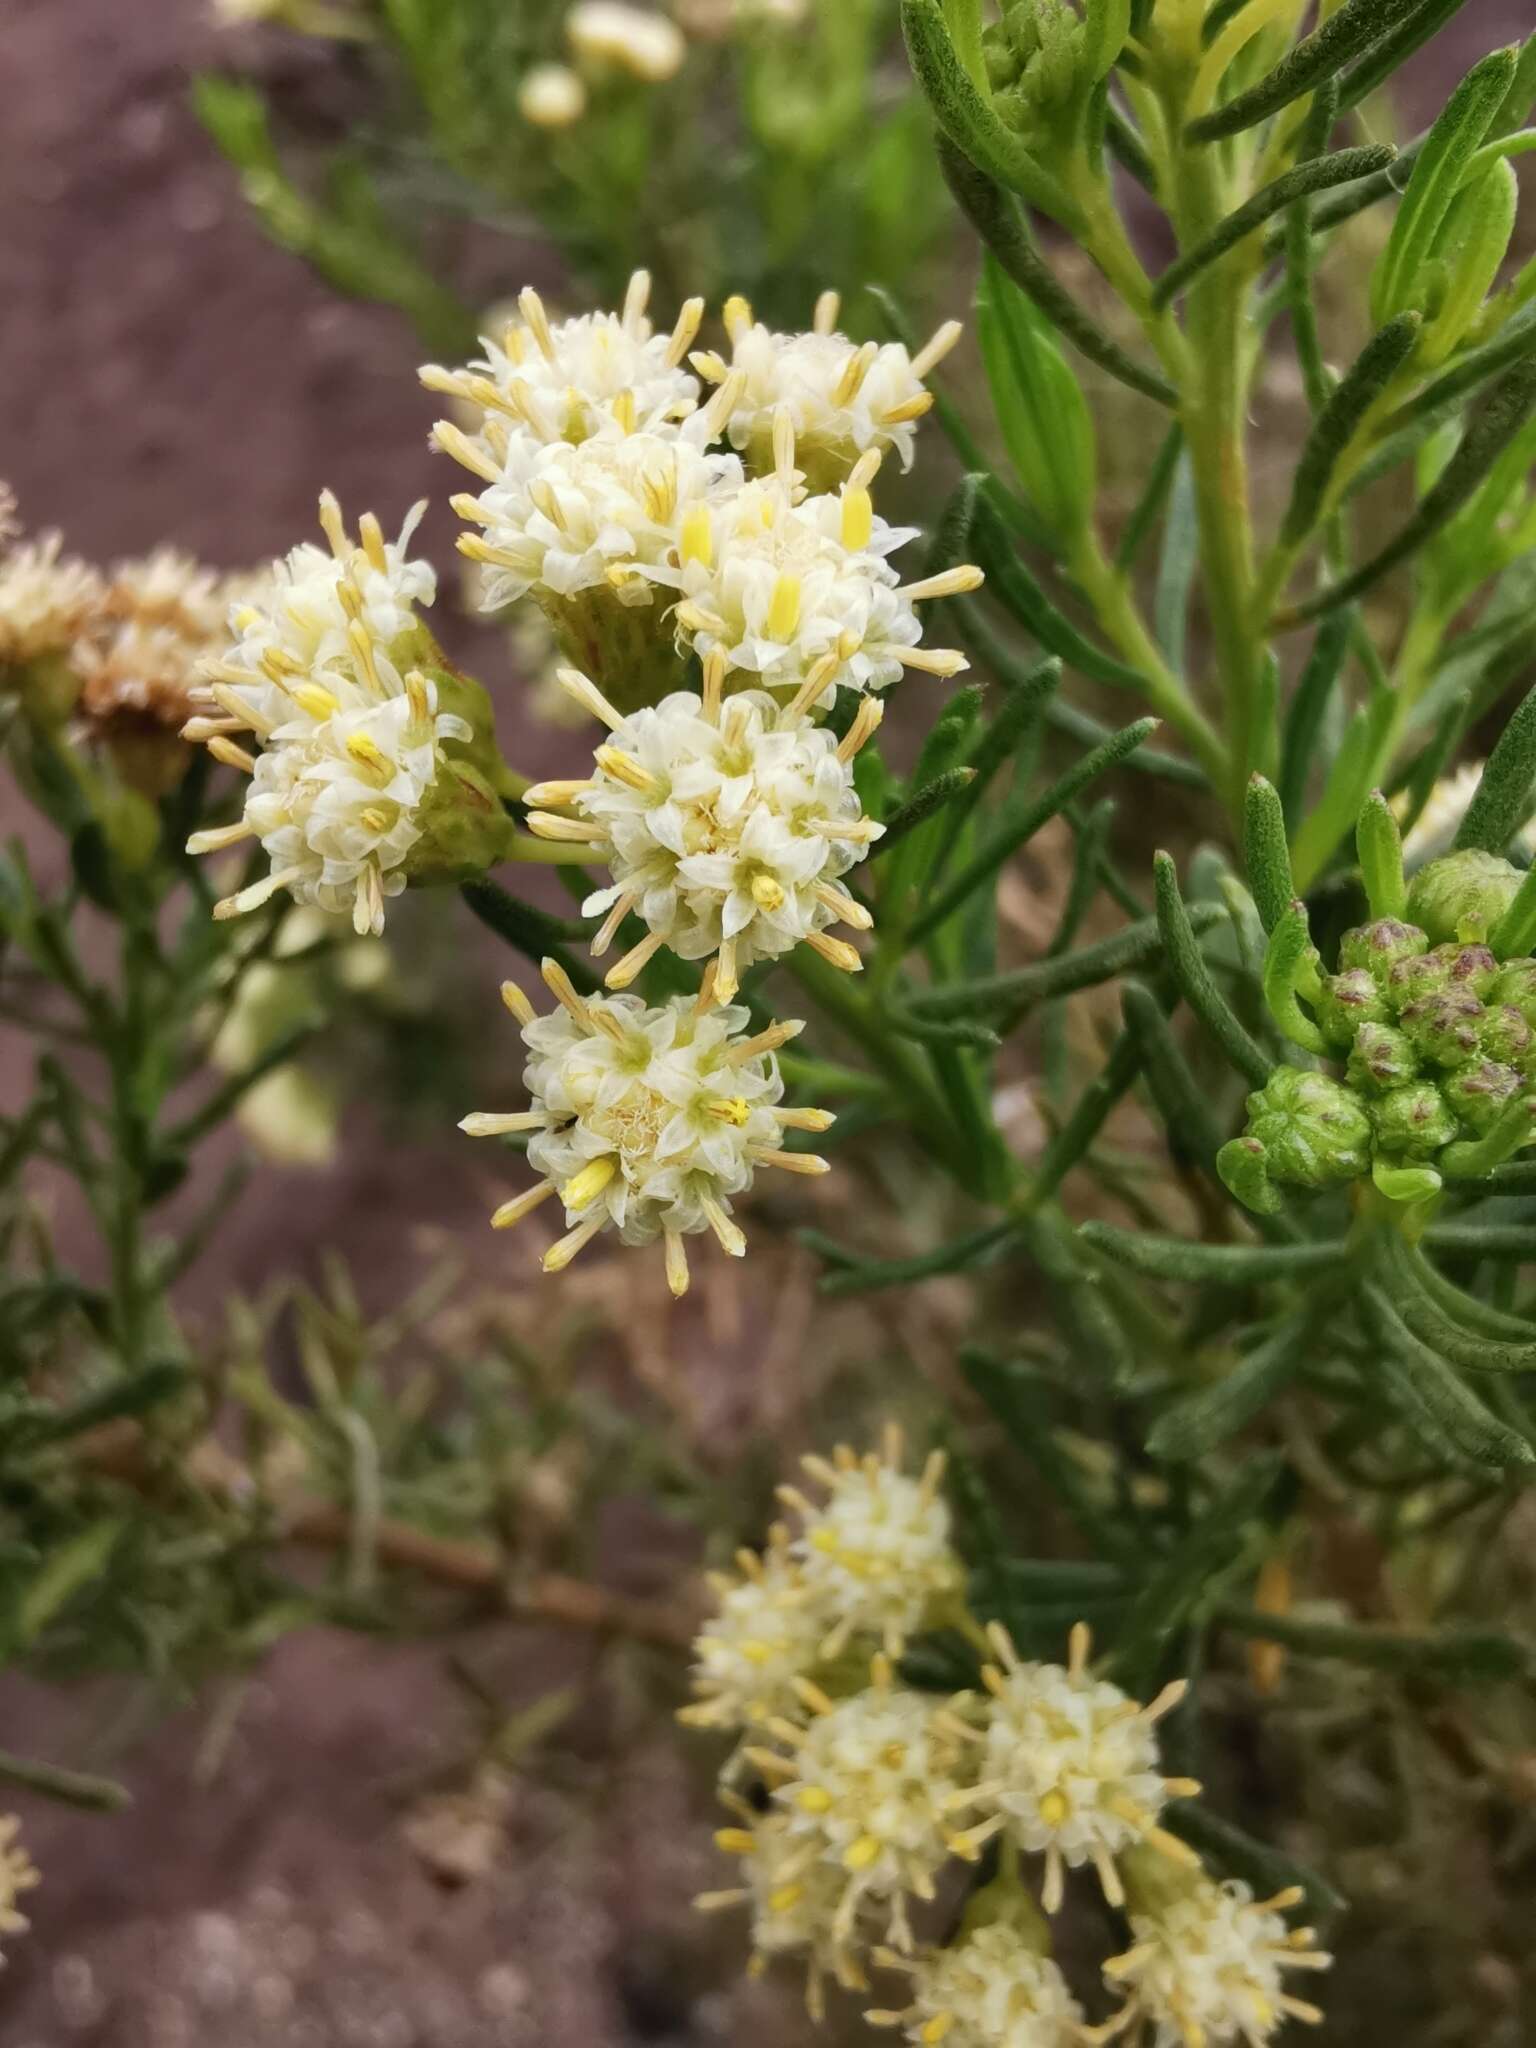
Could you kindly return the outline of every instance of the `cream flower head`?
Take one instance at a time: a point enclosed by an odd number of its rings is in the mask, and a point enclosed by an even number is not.
[[[277,567],[261,601],[235,605],[230,613],[236,645],[203,671],[212,680],[199,695],[211,713],[188,722],[185,737],[204,741],[217,759],[251,776],[241,819],[231,826],[198,831],[187,843],[190,853],[214,852],[255,836],[271,862],[269,874],[215,906],[215,917],[242,915],[285,888],[297,901],[351,917],[359,934],[382,931],[385,901],[407,886],[402,864],[422,834],[422,809],[437,777],[442,742],[473,738],[464,719],[438,709],[436,683],[405,663],[420,650],[414,603],[430,601],[436,584],[429,566],[409,560],[404,551],[423,507],[414,507],[397,542],[387,544],[371,514],[360,521],[361,546],[351,542],[330,493],[321,499],[321,518],[332,552],[301,544]],[[263,750],[254,757],[234,737],[253,733]]]
[[[941,1491],[945,1454],[935,1451],[916,1479],[902,1472],[903,1446],[900,1430],[889,1425],[881,1451],[859,1456],[848,1446],[839,1446],[830,1461],[813,1455],[801,1460],[805,1470],[827,1493],[825,1504],[815,1505],[795,1488],[781,1488],[781,1496],[800,1517],[802,1528],[790,1547],[804,1581],[831,1622],[831,1633],[822,1647],[823,1657],[835,1657],[851,1637],[862,1635],[882,1639],[887,1655],[898,1656],[909,1638],[932,1623],[938,1605],[963,1591],[965,1573],[951,1538],[951,1516]]]
[[[864,454],[896,451],[904,469],[911,466],[916,423],[935,402],[923,381],[960,339],[960,323],[946,322],[914,358],[900,342],[857,344],[835,330],[840,298],[829,290],[818,300],[811,332],[780,335],[754,320],[749,304],[739,296],[726,301],[724,320],[733,349],[729,363],[711,351],[697,352],[690,360],[703,378],[719,385],[734,371],[741,387],[727,424],[731,441],[760,472],[770,466],[775,422],[782,412],[789,415],[802,465],[814,489],[825,491],[844,481]]]
[[[876,1959],[910,1975],[910,2001],[903,2010],[872,2010],[864,2016],[875,2026],[901,2028],[913,2048],[932,2048],[941,2041],[948,2048],[1078,2048],[1087,2040],[1082,2011],[1055,1962],[1032,1947],[1020,1929],[1004,1919],[980,1926],[945,1948],[926,1951],[909,1960],[881,1954]]]
[[[573,54],[590,65],[619,71],[646,83],[664,83],[678,72],[686,55],[686,42],[670,17],[614,0],[578,0],[566,16],[565,33]]]
[[[542,63],[530,67],[520,83],[517,98],[518,112],[531,126],[552,130],[568,128],[581,119],[587,107],[586,88],[578,74],[564,64]]]
[[[527,1112],[472,1114],[459,1127],[474,1137],[529,1131],[528,1159],[541,1178],[533,1188],[497,1209],[492,1225],[506,1228],[558,1192],[570,1229],[543,1256],[545,1271],[562,1270],[598,1233],[611,1225],[627,1245],[664,1241],[669,1285],[680,1296],[689,1285],[685,1238],[709,1229],[729,1255],[742,1256],[746,1240],[731,1216],[732,1199],[749,1190],[760,1167],[774,1166],[812,1174],[828,1170],[824,1159],[783,1149],[784,1131],[795,1126],[825,1129],[828,1113],[780,1109],[783,1085],[773,1053],[803,1027],[784,1022],[747,1036],[750,1014],[744,1007],[710,1008],[705,1000],[677,997],[655,1008],[630,995],[581,997],[558,965],[546,959],[542,973],[559,1007],[540,1018],[517,985],[505,982],[502,994],[532,1055],[523,1078],[533,1104]]]
[[[1311,1928],[1290,1929],[1280,1914],[1301,1901],[1299,1887],[1258,1902],[1242,1883],[1219,1884],[1198,1870],[1169,1878],[1159,1871],[1147,1889],[1146,1910],[1137,1910],[1140,1888],[1132,1873],[1131,1949],[1103,1965],[1107,1983],[1126,1992],[1127,2002],[1111,2029],[1157,2048],[1264,2048],[1290,2017],[1314,2025],[1324,2016],[1316,2006],[1285,1991],[1285,1970],[1326,1970],[1333,1959],[1317,1948]]]
[[[751,1912],[753,1953],[748,1974],[759,1976],[771,1962],[787,1956],[803,1956],[807,1968],[806,2003],[811,2016],[818,2021],[824,2016],[824,1980],[829,1975],[848,1990],[868,1989],[853,1940],[836,1940],[833,1927],[847,1884],[841,1869],[818,1859],[815,1847],[793,1838],[781,1816],[757,1814],[747,1803],[728,1792],[721,1796],[738,1818],[738,1825],[717,1830],[716,1846],[742,1860],[742,1885],[702,1894],[693,1903],[702,1912],[746,1905]]]
[[[639,269],[632,275],[620,313],[596,312],[553,323],[537,290],[525,288],[518,297],[518,317],[505,324],[499,341],[482,336],[484,355],[458,370],[427,364],[418,372],[425,387],[456,399],[473,425],[468,432],[451,422],[439,422],[433,431],[434,443],[487,483],[499,482],[515,449],[559,442],[578,444],[597,436],[655,431],[696,411],[701,393],[698,381],[682,364],[703,317],[703,299],[686,301],[670,334],[656,335],[647,314],[651,280]]]
[[[795,1688],[811,1717],[803,1728],[775,1722],[772,1733],[792,1751],[788,1758],[770,1749],[749,1748],[744,1754],[770,1779],[789,1843],[815,1864],[840,1872],[841,1888],[830,1927],[835,1953],[852,1954],[857,1928],[873,1914],[883,1921],[883,1937],[901,1950],[911,1949],[908,1900],[934,1898],[936,1875],[951,1854],[974,1860],[985,1832],[957,1830],[951,1817],[963,1792],[962,1770],[971,1760],[950,1713],[931,1697],[895,1684],[890,1661],[880,1654],[873,1660],[869,1688],[835,1701],[808,1679]]]
[[[994,1621],[987,1631],[998,1661],[983,1668],[986,1722],[979,1736],[978,1782],[962,1802],[989,1814],[992,1829],[1005,1828],[1020,1847],[1047,1859],[1042,1902],[1047,1912],[1056,1912],[1063,1898],[1065,1868],[1093,1864],[1110,1904],[1120,1904],[1124,1895],[1116,1858],[1143,1841],[1180,1864],[1194,1866],[1194,1853],[1157,1823],[1169,1799],[1195,1795],[1201,1788],[1191,1780],[1164,1778],[1160,1768],[1154,1724],[1177,1704],[1187,1689],[1182,1681],[1170,1685],[1146,1708],[1089,1670],[1090,1634],[1081,1623],[1072,1632],[1068,1666],[1020,1661],[1005,1630]]]
[[[826,1615],[789,1551],[786,1529],[777,1524],[762,1556],[745,1549],[738,1552],[736,1574],[711,1573],[708,1580],[716,1609],[696,1639],[692,1685],[698,1700],[679,1712],[685,1725],[740,1729],[799,1712],[796,1682],[813,1674],[826,1630]]]
[[[22,1894],[40,1884],[40,1875],[19,1839],[20,1821],[13,1815],[0,1816],[0,1937],[26,1932],[30,1922],[17,1908]]]
[[[460,493],[452,503],[461,516],[484,531],[460,536],[459,551],[487,568],[482,601],[485,609],[500,609],[530,592],[556,609],[592,590],[615,593],[621,603],[644,608],[655,601],[654,572],[676,558],[678,530],[694,509],[738,490],[742,477],[737,457],[707,450],[708,420],[700,413],[679,429],[600,435],[573,445],[560,441],[515,443],[502,474],[477,497]]]
[[[782,708],[762,691],[722,698],[724,659],[717,651],[705,658],[702,696],[681,691],[623,718],[581,674],[563,672],[566,688],[609,726],[611,739],[597,750],[591,779],[537,785],[526,793],[530,804],[561,806],[531,811],[528,828],[538,836],[587,842],[603,852],[612,882],[583,903],[586,914],[607,913],[592,950],[605,953],[626,915],[637,914],[648,935],[607,973],[608,986],[625,987],[663,944],[685,959],[713,958],[713,998],[730,1001],[741,972],[758,960],[777,958],[803,941],[840,969],[855,971],[862,964],[854,947],[825,930],[837,921],[868,930],[870,914],[837,884],[884,829],[864,816],[854,786],[852,760],[879,724],[879,703],[864,705],[844,740],[809,722],[805,704],[819,693],[822,671],[814,671],[798,701]]]
[[[702,658],[718,652],[740,683],[797,690],[813,671],[823,682],[814,704],[830,708],[838,686],[878,692],[909,667],[949,678],[968,665],[956,651],[923,649],[916,605],[924,599],[959,594],[980,584],[980,571],[967,566],[903,587],[887,557],[914,536],[915,529],[892,528],[874,512],[868,489],[880,461],[874,452],[862,459],[838,493],[805,498],[796,467],[796,447],[787,414],[781,412],[777,426],[775,472],[693,507],[679,524],[675,568],[663,560],[648,573],[678,590],[675,618],[681,634]]]
[[[0,669],[65,652],[83,631],[102,595],[102,581],[96,570],[79,558],[63,555],[62,535],[49,531],[35,540],[14,547],[0,559]]]

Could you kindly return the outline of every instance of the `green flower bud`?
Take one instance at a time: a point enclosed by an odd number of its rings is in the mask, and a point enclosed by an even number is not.
[[[1485,942],[1517,894],[1522,880],[1520,872],[1498,856],[1479,850],[1465,849],[1429,863],[1414,876],[1408,898],[1408,916],[1422,926],[1432,941]]]
[[[403,872],[412,887],[475,880],[509,856],[516,829],[497,795],[477,769],[464,760],[443,755],[430,788],[414,816],[421,832],[404,857]]]
[[[1529,1071],[1536,1034],[1526,1016],[1513,1004],[1496,1002],[1487,1006],[1480,1030],[1481,1048],[1487,1059],[1512,1066],[1522,1072]]]
[[[1422,1080],[1392,1090],[1369,1105],[1369,1114],[1378,1147],[1397,1158],[1429,1160],[1458,1136],[1457,1121],[1437,1085]]]
[[[1247,1136],[1264,1146],[1270,1176],[1277,1180],[1307,1187],[1321,1187],[1357,1178],[1368,1170],[1371,1124],[1364,1110],[1345,1086],[1323,1073],[1280,1066],[1262,1089],[1249,1096]]]
[[[1385,1024],[1369,1022],[1361,1027],[1347,1061],[1346,1073],[1348,1085],[1366,1094],[1383,1093],[1413,1079],[1419,1073],[1420,1061],[1412,1042],[1402,1031]]]
[[[1521,1075],[1512,1067],[1489,1059],[1460,1069],[1448,1077],[1443,1085],[1444,1098],[1459,1121],[1479,1137],[1487,1134],[1497,1122],[1506,1103],[1523,1086]]]
[[[1518,958],[1505,963],[1490,993],[1493,1003],[1515,1006],[1528,1024],[1536,1029],[1536,959]]]
[[[1345,931],[1340,942],[1339,961],[1341,970],[1365,967],[1379,981],[1384,981],[1396,962],[1422,954],[1427,950],[1429,942],[1425,932],[1399,920],[1387,918]]]
[[[1449,984],[1449,975],[1443,951],[1436,950],[1398,960],[1391,968],[1386,980],[1385,992],[1390,1007],[1399,1014],[1414,1001],[1443,992]]]
[[[1485,998],[1497,980],[1500,971],[1497,959],[1487,946],[1479,943],[1447,944],[1434,948],[1428,958],[1443,962],[1447,973],[1447,986],[1467,989],[1480,999]]]
[[[1444,1067],[1458,1067],[1479,1056],[1482,1047],[1481,1028],[1485,1014],[1482,1005],[1470,992],[1447,990],[1421,997],[1403,1008],[1399,1023],[1425,1061]]]
[[[1352,1044],[1361,1026],[1368,1023],[1384,1023],[1390,1014],[1388,1003],[1375,978],[1364,968],[1352,968],[1333,976],[1325,976],[1313,1007],[1317,1024],[1328,1039],[1343,1047]]]

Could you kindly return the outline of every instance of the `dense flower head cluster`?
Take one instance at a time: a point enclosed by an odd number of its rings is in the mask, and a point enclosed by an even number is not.
[[[1222,1150],[1219,1163],[1229,1188],[1260,1211],[1277,1206],[1274,1184],[1319,1188],[1372,1175],[1386,1192],[1416,1199],[1435,1191],[1442,1175],[1476,1175],[1536,1138],[1536,960],[1501,957],[1491,943],[1522,882],[1520,871],[1491,855],[1461,852],[1430,862],[1415,875],[1405,918],[1378,918],[1343,934],[1335,973],[1312,970],[1301,992],[1310,1006],[1318,1046],[1344,1067],[1341,1076],[1283,1065],[1248,1100],[1248,1128]]]
[[[1191,1849],[1161,1824],[1169,1801],[1198,1797],[1198,1783],[1164,1774],[1156,1727],[1186,1691],[1175,1681],[1146,1706],[1093,1670],[1087,1627],[1074,1628],[1065,1665],[1022,1659],[998,1622],[983,1629],[969,1611],[936,1456],[915,1479],[903,1471],[901,1436],[891,1431],[880,1452],[803,1461],[826,1499],[780,1489],[800,1528],[775,1525],[763,1554],[741,1553],[736,1572],[711,1576],[715,1609],[696,1642],[695,1700],[681,1718],[738,1737],[721,1777],[722,1796],[740,1823],[720,1832],[719,1846],[743,1860],[743,1883],[699,1902],[750,1908],[755,1968],[786,1955],[805,1963],[811,2009],[819,2013],[825,1979],[864,1991],[874,1967],[906,1976],[906,2003],[872,2008],[867,2017],[921,2045],[949,2041],[957,2048],[1061,2048],[1187,2014],[1188,2034],[1156,2034],[1155,2048],[1263,2048],[1286,2018],[1314,2015],[1278,1987],[1282,1967],[1322,1967],[1310,1933],[1290,1934],[1278,1914],[1290,1896],[1255,1907],[1243,1890],[1208,1879]],[[1062,1907],[1068,1871],[1091,1867],[1109,1904],[1127,1913],[1136,1945],[1105,1967],[1123,2005],[1095,2036],[1051,1958],[1048,1918]],[[946,1698],[906,1684],[894,1661],[919,1632],[949,1627],[987,1649],[980,1689]],[[956,1870],[977,1866],[989,1842],[999,1849],[997,1873],[970,1901],[955,1938],[937,1949],[919,1942],[917,1916]],[[1029,1867],[1041,1870],[1038,1905],[1024,1880]]]
[[[376,520],[366,514],[356,543],[346,532],[335,500],[326,493],[320,511],[329,550],[302,543],[277,565],[260,595],[230,608],[231,647],[204,666],[203,711],[184,728],[221,761],[250,777],[238,822],[194,833],[187,850],[211,853],[254,837],[270,860],[269,872],[217,905],[215,916],[241,915],[285,888],[297,901],[351,917],[359,934],[382,931],[385,901],[405,888],[413,854],[429,830],[429,809],[479,812],[492,845],[501,810],[466,761],[448,758],[444,748],[474,742],[473,726],[443,702],[448,682],[414,607],[432,601],[436,582],[431,568],[406,552],[423,507],[414,508],[396,541],[386,542]],[[248,735],[261,747],[253,756],[242,743]]]
[[[14,538],[14,499],[8,497],[5,530],[0,536],[0,603],[0,676],[7,669],[18,670],[47,657],[65,655],[93,616],[102,594],[102,577],[89,563],[65,553],[61,534],[50,531],[33,540],[7,546]]]
[[[17,1905],[22,1896],[40,1882],[40,1875],[19,1839],[20,1823],[14,1815],[0,1816],[0,1938],[25,1932],[30,1923]],[[4,1968],[4,1959],[0,1956],[0,1968]]]
[[[626,1245],[664,1244],[668,1282],[678,1295],[689,1285],[685,1238],[709,1230],[730,1255],[741,1256],[746,1240],[732,1217],[732,1201],[750,1188],[760,1167],[816,1174],[827,1170],[824,1159],[783,1146],[789,1128],[823,1130],[833,1121],[826,1111],[781,1108],[783,1085],[773,1053],[802,1027],[784,1022],[752,1035],[746,1008],[679,996],[654,1008],[632,995],[582,997],[555,962],[545,960],[542,974],[558,1003],[554,1013],[540,1018],[516,984],[504,983],[503,995],[531,1056],[523,1077],[532,1105],[524,1112],[471,1114],[460,1126],[473,1137],[528,1133],[527,1158],[541,1178],[532,1189],[501,1206],[491,1220],[499,1227],[513,1225],[549,1196],[559,1194],[568,1230],[543,1256],[545,1271],[561,1271],[599,1232],[611,1226]]]

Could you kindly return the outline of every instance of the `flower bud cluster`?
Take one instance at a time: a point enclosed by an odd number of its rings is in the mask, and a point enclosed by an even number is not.
[[[1163,1774],[1156,1723],[1183,1698],[1177,1682],[1144,1707],[1091,1669],[1087,1628],[1074,1628],[1065,1665],[1024,1660],[998,1622],[984,1629],[969,1615],[936,1454],[916,1480],[903,1473],[901,1437],[890,1431],[881,1453],[804,1461],[824,1499],[781,1489],[799,1528],[776,1524],[762,1554],[741,1553],[736,1572],[711,1578],[716,1611],[696,1642],[695,1701],[682,1719],[735,1734],[739,1744],[722,1771],[722,1796],[735,1818],[716,1840],[742,1863],[742,1883],[701,1899],[704,1908],[743,1905],[751,1912],[755,1968],[788,1954],[805,1963],[811,2011],[820,2015],[825,1980],[866,1993],[872,1965],[907,1977],[907,2004],[867,2014],[917,2044],[949,2040],[965,2048],[1058,2048],[1087,2039],[1082,2011],[1051,1958],[1047,1919],[1062,1906],[1068,1870],[1092,1868],[1109,1904],[1128,1913],[1136,1946],[1106,1966],[1106,1981],[1127,2000],[1108,2032],[1150,2025],[1157,2039],[1203,2048],[1266,2043],[1287,2016],[1314,2016],[1279,1990],[1278,1971],[1301,1953],[1319,1966],[1309,1935],[1289,1935],[1277,1912],[1290,1898],[1253,1908],[1239,1889],[1217,1885],[1162,1820],[1168,1801],[1198,1795],[1198,1784]],[[948,1626],[985,1647],[980,1690],[943,1699],[902,1682],[895,1661],[915,1635]],[[938,1949],[923,1944],[913,1920],[953,1872],[975,1864],[992,1841],[1001,1851],[1000,1875],[972,1898],[956,1938]],[[1023,1883],[1020,1859],[1040,1859],[1039,1907]]]
[[[1521,884],[1521,873],[1491,854],[1461,852],[1430,863],[1414,878],[1405,919],[1380,918],[1343,934],[1336,971],[1298,979],[1298,991],[1309,1004],[1321,1047],[1342,1067],[1341,1075],[1281,1066],[1248,1101],[1248,1128],[1219,1155],[1222,1175],[1239,1199],[1264,1212],[1278,1205],[1275,1184],[1320,1188],[1373,1175],[1386,1192],[1414,1200],[1434,1191],[1442,1175],[1481,1173],[1536,1136],[1536,959],[1501,958],[1490,943]]]

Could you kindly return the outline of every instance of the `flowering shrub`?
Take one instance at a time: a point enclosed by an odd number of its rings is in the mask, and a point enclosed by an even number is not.
[[[0,873],[8,1011],[37,1041],[32,1096],[0,1129],[9,1271],[0,1291],[0,1544],[4,1654],[61,1673],[155,1642],[159,1670],[198,1677],[309,1615],[370,1623],[417,1578],[692,1654],[691,1729],[725,1739],[718,1782],[742,1879],[703,1901],[747,1908],[755,1967],[784,1958],[927,2048],[1255,2045],[1323,2014],[1294,1987],[1330,1960],[1311,1930],[1344,1904],[1316,1863],[1397,1928],[1422,1894],[1413,1948],[1517,1984],[1530,1962],[1493,1910],[1440,1911],[1446,1867],[1523,1872],[1532,1672],[1523,1524],[1536,1445],[1532,1263],[1536,693],[1505,703],[1529,660],[1536,396],[1531,269],[1504,274],[1536,80],[1536,41],[1483,59],[1406,150],[1356,139],[1362,106],[1447,10],[1351,0],[1308,28],[1283,7],[902,0],[903,29],[949,185],[985,244],[971,376],[947,319],[926,346],[845,335],[829,289],[794,333],[699,293],[653,325],[644,270],[615,309],[557,318],[530,287],[478,342],[451,329],[421,382],[449,404],[432,440],[473,482],[452,498],[483,604],[547,648],[582,738],[571,776],[508,761],[489,693],[438,645],[414,535],[320,501],[324,541],[234,584],[172,554],[101,570],[4,520],[0,677],[11,771],[60,843],[53,869],[12,848]],[[921,1413],[927,1452],[810,1455],[777,1523],[666,1465],[719,1557],[704,1623],[527,1564],[509,1505],[506,1382],[426,1430],[346,1315],[308,1310],[306,1408],[274,1386],[243,1316],[239,1371],[210,1368],[174,1315],[175,1286],[229,1202],[190,1175],[194,1151],[321,1030],[358,953],[394,941],[405,892],[434,890],[420,928],[458,931],[461,911],[539,968],[551,1010],[505,981],[522,1067],[459,1127],[527,1160],[491,1223],[526,1224],[536,1271],[623,1258],[626,1314],[794,1219],[829,1300],[947,1282],[926,1403],[893,1388],[925,1329],[915,1308],[878,1341],[881,1400]],[[678,25],[594,5],[568,23],[582,75],[521,78],[525,118],[555,124],[589,92],[661,81]],[[67,1271],[22,1181],[35,1165],[73,1178],[102,1241],[97,1272]],[[1267,367],[1292,350],[1296,372],[1284,506],[1249,486],[1250,412],[1286,401]],[[0,1753],[0,1779],[109,1804],[115,1787]],[[339,1553],[301,1601],[281,1561],[295,1537]],[[0,1932],[33,1874],[12,1845],[0,1863]],[[271,982],[301,968],[320,1015],[293,1022]],[[1176,254],[1148,274],[1145,204],[1161,207]],[[88,903],[118,941],[105,966],[76,932]],[[153,1212],[187,1184],[192,1224],[168,1242]],[[1112,730],[1087,689],[1131,695],[1144,715]],[[1424,2038],[1481,2038],[1472,1999]],[[1476,775],[1447,772],[1475,725],[1490,747]],[[941,431],[967,471],[940,498]],[[850,1198],[807,1221],[811,1181]],[[1043,219],[1086,260],[1042,255]]]

